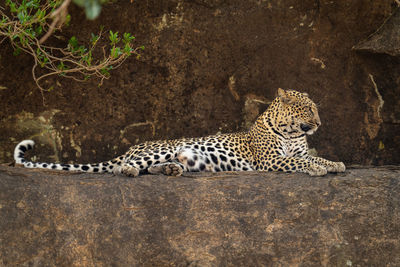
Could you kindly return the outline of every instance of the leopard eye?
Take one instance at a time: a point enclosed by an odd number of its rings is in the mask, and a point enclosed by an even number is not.
[[[314,115],[314,111],[313,113],[312,107],[309,107],[309,113],[312,115]]]

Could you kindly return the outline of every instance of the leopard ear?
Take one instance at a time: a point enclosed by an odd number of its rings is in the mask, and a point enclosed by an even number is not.
[[[308,93],[305,92],[301,94],[304,95],[302,96],[309,97]]]
[[[284,89],[280,88],[279,87],[277,93],[278,97],[282,97],[286,96],[286,93]]]
[[[277,92],[279,99],[280,97],[281,102],[285,104],[290,104],[294,102],[294,98],[293,100],[292,96],[288,95],[284,89],[280,88],[279,87]]]

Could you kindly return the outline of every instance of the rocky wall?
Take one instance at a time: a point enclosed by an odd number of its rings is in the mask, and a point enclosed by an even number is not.
[[[12,56],[12,49],[5,40],[0,47],[0,162],[11,162],[14,145],[22,139],[32,138],[37,141],[36,159],[41,161],[84,162],[102,161],[123,153],[129,146],[147,140],[197,136],[247,129],[256,116],[265,109],[279,87],[307,92],[318,103],[323,126],[310,139],[311,146],[321,156],[351,164],[400,164],[400,108],[400,62],[395,42],[399,30],[398,9],[396,1],[363,1],[359,0],[321,1],[236,0],[232,1],[214,0],[185,1],[181,0],[139,1],[119,1],[105,6],[99,19],[87,22],[82,10],[74,5],[70,9],[72,17],[71,25],[48,40],[49,44],[61,44],[73,35],[84,41],[103,24],[106,30],[134,33],[137,44],[147,47],[139,60],[132,58],[112,72],[112,76],[101,87],[98,80],[80,83],[60,77],[49,80],[43,85],[54,90],[41,94],[31,79],[32,60],[26,55]]]

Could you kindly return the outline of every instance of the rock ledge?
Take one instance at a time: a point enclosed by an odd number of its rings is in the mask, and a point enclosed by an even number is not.
[[[0,266],[198,266],[400,266],[400,166],[352,168],[344,174],[314,178],[301,174],[263,173],[232,173],[192,175],[178,178],[159,176],[143,176],[133,179],[94,174],[81,174],[24,169],[17,167],[0,166]]]

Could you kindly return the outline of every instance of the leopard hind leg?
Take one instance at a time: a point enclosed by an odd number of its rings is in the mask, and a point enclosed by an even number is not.
[[[202,152],[198,150],[189,147],[185,147],[185,148],[180,149],[177,154],[177,160],[184,166],[187,171],[191,172],[208,171],[212,171],[213,169],[211,164],[209,160],[207,162],[207,156]]]
[[[184,166],[179,162],[163,162],[165,163],[161,163],[153,165],[148,168],[148,172],[152,174],[162,174],[170,176],[180,176],[183,174],[184,170]]]
[[[115,168],[114,167],[113,174],[115,175],[131,177],[137,177],[139,174],[139,169],[132,165],[134,164],[130,163],[123,163]]]

